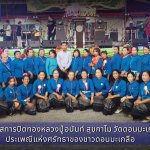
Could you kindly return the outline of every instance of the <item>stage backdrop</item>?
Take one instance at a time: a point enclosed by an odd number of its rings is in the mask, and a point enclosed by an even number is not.
[[[80,0],[27,0],[27,7],[28,11],[35,12],[41,12],[47,10],[51,8],[59,8],[63,9],[67,6],[71,5],[71,3],[77,3],[81,5],[85,5],[87,4],[91,6],[99,6],[110,9],[119,9],[125,7],[125,0],[84,0],[84,2]]]

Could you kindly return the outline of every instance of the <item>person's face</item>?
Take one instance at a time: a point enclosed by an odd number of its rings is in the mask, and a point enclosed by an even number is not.
[[[9,25],[9,23],[5,23],[8,25]]]
[[[13,87],[15,83],[15,81],[13,77],[9,82],[9,86],[12,86]]]
[[[99,54],[95,49],[94,52],[94,56],[98,56]]]
[[[29,57],[33,57],[34,53],[33,50],[29,50],[28,55]]]
[[[101,78],[102,76],[102,74],[100,70],[96,70],[96,74],[95,74],[97,78]]]
[[[116,47],[114,47],[113,51],[115,55],[118,54],[118,48]]]
[[[52,52],[50,52],[50,58],[52,58],[52,60],[55,56],[56,55]]]
[[[6,54],[9,55],[9,50],[8,49],[4,49],[4,52],[2,52]]]
[[[102,53],[102,58],[104,59],[108,58],[107,57],[106,53]]]
[[[36,22],[37,25],[41,24],[39,23],[41,22]]]
[[[144,47],[143,50],[144,55],[150,54],[149,53],[149,49],[146,47]]]
[[[28,85],[29,83],[29,77],[25,76],[27,77],[24,77],[23,81],[22,79],[23,84]]]
[[[84,50],[83,52],[83,56],[86,57],[90,54]]]
[[[132,19],[133,18],[129,17],[129,20],[132,21]]]
[[[129,74],[127,78],[130,83],[132,83],[134,80],[134,78],[132,74]]]
[[[147,15],[146,17],[147,21],[149,18]]]
[[[116,71],[114,71],[113,73],[113,77],[116,81],[119,77],[119,73]]]
[[[17,59],[19,59],[21,57],[21,53],[20,52],[16,52],[15,57]]]
[[[44,57],[45,53],[45,51],[44,50],[40,50],[39,55],[39,56]]]
[[[53,74],[53,78],[58,79],[59,77],[59,72],[58,71],[54,71]]]
[[[38,76],[41,81],[43,81],[45,77],[45,73],[43,72],[41,72]]]
[[[6,63],[8,60],[8,56],[6,55],[2,55],[1,57],[1,61],[4,63]]]
[[[84,70],[81,74],[82,79],[86,79],[88,76],[88,75]]]
[[[65,44],[61,44],[63,45],[61,46],[63,51],[66,51],[67,49],[67,44],[63,43]]]
[[[132,53],[134,56],[138,54],[138,52],[136,48],[134,46],[132,49]]]
[[[124,56],[128,55],[128,51],[127,48],[123,48],[123,50],[122,51]]]
[[[76,50],[74,53],[74,57],[76,58],[80,55],[79,54]]]
[[[150,78],[148,74],[145,72],[144,71],[142,75],[142,79],[144,82],[148,82]]]
[[[71,82],[74,78],[74,73],[73,72],[69,72],[68,77],[70,81],[71,79]]]
[[[54,20],[49,16],[48,19],[50,21]]]

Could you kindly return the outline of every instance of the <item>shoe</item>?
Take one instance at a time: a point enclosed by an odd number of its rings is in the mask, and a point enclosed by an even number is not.
[[[123,110],[121,109],[117,109],[115,112],[115,114],[117,114],[121,112]]]

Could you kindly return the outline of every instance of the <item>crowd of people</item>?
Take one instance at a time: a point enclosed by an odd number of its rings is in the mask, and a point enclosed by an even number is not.
[[[119,113],[123,111],[127,117],[133,117],[133,119],[142,119],[142,122],[150,122],[150,60],[149,47],[144,46],[143,51],[144,55],[139,56],[137,47],[132,47],[132,56],[130,55],[127,46],[122,49],[123,54],[122,58],[119,54],[119,47],[113,47],[114,56],[110,60],[107,56],[107,51],[100,52],[99,48],[94,48],[94,55],[92,58],[87,49],[83,49],[83,57],[80,57],[80,50],[75,49],[72,56],[71,52],[67,51],[67,43],[63,42],[62,45],[62,51],[58,52],[57,57],[55,50],[50,50],[49,54],[49,58],[44,57],[45,53],[44,49],[40,47],[37,58],[33,59],[34,51],[33,49],[28,49],[26,53],[28,57],[23,60],[21,57],[21,52],[17,50],[14,53],[14,57],[13,61],[9,56],[9,49],[5,47],[1,56],[0,71],[0,113],[4,114],[6,111],[8,115],[15,115],[16,111],[22,112],[22,111],[35,116],[36,111],[43,112],[47,112],[51,109],[61,108],[65,108],[67,112],[73,112],[74,108],[78,108],[81,112],[89,108],[93,109],[94,111],[101,112],[105,115],[111,115],[115,113]]]

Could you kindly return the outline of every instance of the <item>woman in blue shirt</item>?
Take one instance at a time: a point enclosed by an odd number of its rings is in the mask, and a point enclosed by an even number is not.
[[[34,67],[35,61],[33,57],[34,53],[34,50],[32,49],[28,49],[26,53],[28,57],[25,58],[24,63],[24,68],[25,72],[29,74],[30,76],[30,82],[32,85],[37,78],[35,70],[35,65]]]
[[[79,80],[79,86],[80,96],[78,100],[79,100],[79,105],[80,111],[81,111],[85,110],[88,106],[92,105],[94,101],[94,88],[92,80],[88,78],[88,73],[86,69],[84,69],[81,71],[81,75],[82,79]]]
[[[68,79],[65,81],[64,82],[63,86],[63,90],[66,96],[65,100],[66,106],[66,112],[73,112],[73,108],[75,107],[78,108],[78,102],[77,98],[79,95],[79,85],[78,81],[76,81],[75,77],[75,73],[73,71],[69,71],[68,75]]]
[[[115,46],[113,50],[114,54],[114,57],[113,55],[111,60],[112,70],[116,69],[120,71],[118,72],[121,72],[121,58],[119,54],[119,47],[117,46]]]
[[[17,90],[17,86],[15,86],[15,78],[11,76],[8,78],[8,84],[9,84],[5,90],[5,102],[9,103],[8,104],[9,109],[8,114],[11,115],[16,115],[14,114],[15,110],[21,110],[22,106],[21,102],[19,100],[18,102],[17,95],[18,95]]]
[[[63,87],[63,82],[64,82],[62,78],[59,78],[59,74],[58,70],[54,70],[53,73],[53,79],[52,77],[49,81],[48,79],[47,89],[48,87],[48,92],[50,93],[49,98],[51,109],[56,108],[60,108],[64,106],[65,106],[64,96]]]
[[[100,55],[100,49],[98,48],[96,48],[92,51],[94,51],[94,57],[92,59],[92,63],[88,65],[92,67],[91,74],[92,74],[92,78],[96,77],[95,76],[95,72],[97,68],[101,68],[102,67],[102,63],[103,61],[101,56]]]
[[[38,56],[35,60],[35,71],[37,76],[40,71],[44,71],[45,75],[46,73],[46,57],[44,57],[45,53],[44,49],[43,48],[39,49]],[[47,78],[46,75],[45,78]]]
[[[9,56],[9,49],[6,47],[5,46],[2,50],[2,54],[7,54],[8,58],[7,64],[8,62],[10,64],[12,60],[11,59]],[[1,58],[0,61],[1,63]]]
[[[81,79],[81,72],[83,65],[83,60],[80,56],[80,51],[77,49],[75,49],[73,53],[73,57],[75,58],[72,58],[72,63],[71,64],[70,71],[74,71],[75,73],[76,78],[77,80]]]
[[[8,59],[8,58],[6,54],[2,54],[1,56],[1,60],[2,62],[0,64],[0,82],[2,85],[2,87],[3,89],[7,87],[8,86],[8,82],[7,81],[8,77],[10,77],[12,75],[10,65],[8,61],[7,63]]]
[[[84,48],[83,54],[84,58],[83,59],[83,65],[82,69],[86,69],[88,73],[88,77],[91,78],[92,78],[91,73],[91,71],[92,67],[88,65],[92,63],[92,59],[89,55],[89,50],[85,49]]]
[[[98,111],[102,111],[104,107],[104,100],[108,95],[109,89],[110,91],[110,86],[107,78],[102,77],[102,71],[99,67],[97,70],[96,68],[96,75],[95,73],[96,77],[94,79],[93,77],[94,90],[95,88],[94,92],[95,90],[94,94],[95,93],[93,106],[93,110]]]
[[[108,96],[104,101],[104,107],[103,111],[102,111],[104,115],[111,115],[115,112],[116,113],[120,113],[122,110],[120,106],[120,99],[125,96],[126,92],[126,82],[123,80],[122,79],[120,76],[119,70],[115,69],[115,71],[114,69],[112,73],[113,77],[113,80],[111,82],[111,88],[109,92]]]
[[[0,86],[0,101],[3,100],[3,95],[4,97],[3,92],[1,85]]]
[[[129,52],[127,47],[124,47],[122,51],[123,53],[123,55],[121,61],[121,74],[120,75],[123,79],[123,80],[127,82],[127,73],[130,72],[130,64],[131,56],[127,53]]]
[[[102,74],[103,72],[103,77],[107,78],[109,82],[110,80],[110,76],[112,72],[111,67],[111,62],[108,58],[107,55],[107,51],[102,51],[103,64],[104,66],[103,65],[103,70]]]
[[[12,76],[14,76],[15,77],[17,82],[17,86],[20,86],[22,84],[22,80],[24,72],[24,62],[22,58],[21,57],[21,52],[17,50],[17,51],[14,52],[14,57],[16,57],[12,60],[11,65]]]
[[[150,113],[150,72],[148,70],[144,70],[146,71],[143,71],[142,78],[143,82],[140,84],[139,93],[137,100],[134,102],[134,106],[132,110],[131,114],[134,120],[135,119],[145,119],[141,122],[150,122],[150,120],[146,120],[148,119],[146,118]]]
[[[139,82],[138,84],[135,80],[134,81],[135,77],[133,72],[129,72],[127,75],[128,82],[127,85],[127,91],[126,96],[122,97],[121,100],[121,106],[123,110],[123,112],[128,116],[126,117],[131,117],[131,111],[133,107],[134,103],[135,100],[137,99],[139,90]]]
[[[47,78],[48,80],[53,77],[53,71],[57,69],[57,63],[56,54],[55,50],[50,50],[49,52],[49,56],[51,57],[47,58],[46,63],[46,68]]]
[[[141,67],[142,65],[141,71],[143,74],[143,71],[148,70],[150,71],[150,60],[149,47],[148,46],[144,46],[143,49],[143,53],[145,54],[141,56],[141,60],[142,64]]]
[[[45,73],[44,71],[40,71],[38,74],[38,79],[34,82],[33,87],[33,95],[36,97],[37,101],[37,110],[40,112],[48,112],[49,110],[50,103],[48,99],[48,93],[47,84],[47,80],[43,78],[45,78]]]
[[[139,80],[140,78],[139,79],[141,71],[141,67],[142,61],[141,63],[141,58],[138,54],[138,48],[137,47],[133,47],[132,50],[132,57],[130,63],[130,68],[131,72],[133,72],[136,78],[134,79],[138,82],[142,82]]]
[[[36,100],[37,99],[33,98],[33,88],[32,84],[29,84],[29,80],[30,80],[28,75],[26,72],[24,75],[23,73],[23,78],[22,80],[23,84],[18,87],[17,90],[18,94],[17,99],[22,103],[24,108],[23,107],[23,111],[27,113],[28,114],[35,115],[36,113]]]

